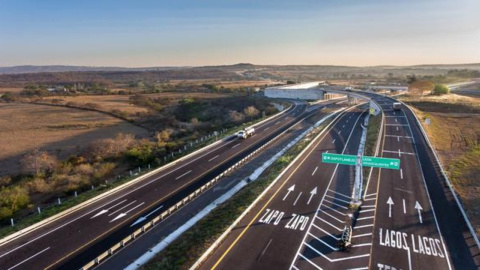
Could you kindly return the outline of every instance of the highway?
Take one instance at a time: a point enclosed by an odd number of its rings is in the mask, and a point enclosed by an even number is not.
[[[362,256],[369,253],[369,246],[359,246],[354,253],[335,253],[337,237],[343,230],[343,225],[348,213],[348,206],[354,178],[354,168],[348,165],[321,164],[321,153],[326,152],[333,153],[356,154],[361,134],[361,124],[367,113],[357,110],[343,114],[322,136],[315,140],[312,147],[299,158],[254,207],[237,225],[223,242],[200,268],[203,269],[281,269],[319,267],[330,269],[337,267],[348,267],[356,265],[368,266],[368,259],[350,260],[343,260],[341,264],[331,263],[328,258]],[[364,223],[366,233],[371,230],[371,220]],[[368,238],[364,242],[369,243]]]
[[[246,140],[233,137],[174,164],[141,181],[102,198],[89,205],[10,240],[2,242],[0,246],[0,264],[3,269],[77,269],[84,263],[92,259],[106,248],[122,239],[147,221],[139,218],[149,214],[151,219],[162,209],[167,209],[230,166],[250,153],[272,138],[308,115],[315,114],[317,110],[306,112],[307,107],[305,103],[295,102],[294,106],[285,113],[279,115],[268,121],[256,126],[256,135]],[[82,253],[82,260],[77,260],[75,265],[69,262]]]
[[[199,269],[480,269],[480,250],[455,199],[439,167],[432,150],[428,145],[412,112],[402,104],[401,110],[393,110],[394,99],[371,93],[356,92],[376,101],[384,111],[384,130],[380,138],[379,157],[400,159],[400,170],[374,168],[370,177],[366,178],[362,204],[353,225],[352,248],[346,252],[338,251],[337,244],[343,230],[350,222],[349,214],[353,211],[349,209],[354,173],[354,166],[339,165],[322,163],[320,158],[322,153],[356,154],[361,132],[359,125],[362,117],[359,112],[351,112],[342,117],[299,158],[252,209],[244,216],[228,235],[200,265]],[[358,119],[357,125],[345,121],[351,117]]]

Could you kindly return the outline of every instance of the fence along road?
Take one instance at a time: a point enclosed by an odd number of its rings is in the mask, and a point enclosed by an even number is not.
[[[18,236],[1,244],[0,249],[0,264],[7,269],[27,269],[57,267],[63,262],[106,236],[115,235],[121,227],[126,231],[141,215],[160,207],[169,207],[161,204],[169,199],[168,204],[175,204],[174,199],[184,199],[183,193],[188,193],[189,189],[194,189],[204,184],[208,178],[254,150],[265,140],[291,125],[304,115],[305,105],[294,105],[290,110],[271,119],[256,127],[257,134],[248,140],[240,140],[234,137],[222,142],[207,150],[198,153],[150,176],[126,188],[102,198],[87,206],[77,210],[39,228]],[[141,222],[135,225],[141,226]]]

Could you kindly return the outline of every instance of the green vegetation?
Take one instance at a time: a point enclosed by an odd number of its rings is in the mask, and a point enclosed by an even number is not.
[[[208,248],[246,209],[265,189],[288,165],[308,144],[309,140],[304,139],[289,150],[266,170],[260,178],[246,186],[225,203],[221,205],[196,224],[189,230],[183,234],[163,251],[158,256],[143,267],[144,270],[163,269],[188,269]],[[329,123],[325,123],[313,132],[312,137],[317,134]]]
[[[432,93],[436,95],[441,95],[448,94],[450,93],[450,89],[445,85],[441,84],[436,84],[434,88]]]

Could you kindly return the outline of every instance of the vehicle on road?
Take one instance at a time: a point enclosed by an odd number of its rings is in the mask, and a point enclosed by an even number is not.
[[[394,103],[393,104],[393,110],[398,111],[401,109],[401,103],[397,102],[396,102]]]
[[[239,137],[245,139],[249,137],[254,135],[255,131],[253,127],[249,127],[242,130],[237,133],[237,137]]]

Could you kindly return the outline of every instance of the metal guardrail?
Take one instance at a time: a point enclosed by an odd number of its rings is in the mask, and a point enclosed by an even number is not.
[[[242,159],[205,184],[177,203],[169,208],[135,231],[131,234],[109,248],[94,259],[83,266],[80,270],[86,270],[91,269],[100,264],[104,260],[137,238],[137,236],[146,232],[165,219],[196,198],[217,183],[219,179],[231,172],[244,163],[249,159],[261,151],[267,146],[276,140],[287,131],[291,128],[288,128],[276,136]],[[301,119],[305,119],[308,115],[307,116]]]

